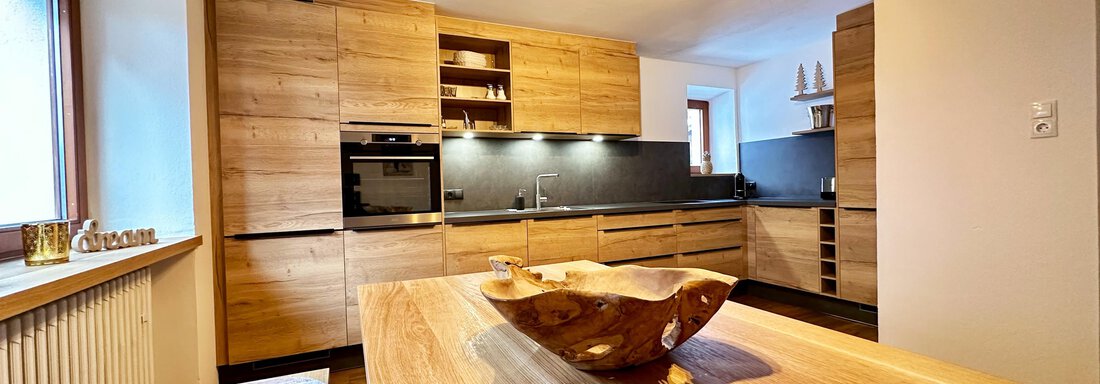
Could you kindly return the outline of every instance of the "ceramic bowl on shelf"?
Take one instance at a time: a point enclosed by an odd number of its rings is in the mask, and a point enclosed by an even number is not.
[[[640,365],[658,358],[680,345],[702,328],[720,308],[736,283],[736,278],[707,270],[687,268],[650,268],[635,266],[624,266],[589,272],[568,271],[563,281],[543,280],[541,274],[527,271],[520,266],[521,259],[497,257],[491,262],[499,277],[480,284],[481,292],[503,317],[515,328],[577,369],[586,370],[608,370]]]

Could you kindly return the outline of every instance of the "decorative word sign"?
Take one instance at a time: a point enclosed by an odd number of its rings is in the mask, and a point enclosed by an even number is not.
[[[106,232],[97,232],[98,228],[98,222],[93,219],[84,221],[83,226],[73,238],[71,242],[71,249],[80,252],[94,252],[106,249],[111,250],[148,244],[154,244],[159,241],[156,237],[154,228],[140,229]]]

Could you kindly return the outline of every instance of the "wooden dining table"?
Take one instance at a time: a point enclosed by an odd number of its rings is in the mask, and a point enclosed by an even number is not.
[[[358,286],[358,295],[366,374],[368,383],[679,383],[900,383],[923,382],[966,383],[1008,382],[1002,379],[939,360],[873,342],[728,301],[699,333],[658,360],[631,368],[609,371],[581,371],[574,368],[512,327],[481,294],[479,287],[482,282],[494,278],[491,272]],[[548,279],[561,280],[567,270],[591,271],[609,267],[589,261],[577,261],[529,268],[542,274]]]

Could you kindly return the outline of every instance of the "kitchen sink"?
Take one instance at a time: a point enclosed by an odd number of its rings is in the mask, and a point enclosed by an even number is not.
[[[665,204],[674,204],[695,203],[699,203],[704,202],[707,200],[691,199],[686,199],[684,200],[673,200],[657,201],[654,203]]]

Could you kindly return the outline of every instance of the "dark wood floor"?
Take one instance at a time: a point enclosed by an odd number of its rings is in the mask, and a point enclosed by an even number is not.
[[[866,324],[838,317],[802,307],[771,300],[760,296],[749,294],[732,296],[730,300],[749,306],[819,326],[873,341],[878,341],[878,331],[876,326]]]

